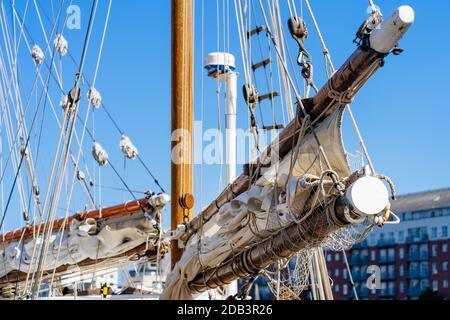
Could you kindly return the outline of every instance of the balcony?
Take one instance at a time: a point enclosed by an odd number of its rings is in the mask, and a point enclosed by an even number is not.
[[[420,255],[418,251],[413,251],[415,252],[410,252],[408,255],[408,261],[420,261]]]
[[[367,264],[369,260],[369,257],[367,256],[356,255],[352,255],[349,260],[349,264],[352,265],[358,265]]]
[[[421,251],[419,257],[419,258],[421,261],[425,261],[429,260],[429,252],[427,251]]]
[[[416,236],[407,236],[406,241],[407,244],[427,243],[429,241],[429,237],[428,234],[422,234],[424,235]]]
[[[381,277],[382,280],[395,280],[396,278],[396,277],[395,273],[389,272],[382,272]]]
[[[377,246],[380,247],[392,247],[396,245],[395,240],[394,238],[389,238],[387,239],[379,239],[377,243]]]
[[[379,262],[380,264],[395,263],[396,259],[395,261],[395,256],[382,256],[379,258]]]
[[[428,278],[429,276],[429,270],[410,270],[408,273],[408,278],[416,279],[423,278]]]
[[[383,289],[379,291],[378,296],[381,298],[392,298],[396,297],[397,293],[394,287],[390,289]]]
[[[352,275],[353,281],[357,282],[361,281],[365,281],[367,278],[366,279],[366,274],[362,274],[358,272],[359,273],[353,273],[352,271]]]
[[[368,243],[367,240],[365,240],[359,243],[357,243],[351,248],[356,249],[364,249],[368,247]]]
[[[358,289],[357,290],[358,299],[368,299],[369,295],[369,290],[367,288],[362,290]],[[348,294],[347,297],[349,299],[355,299],[355,295],[354,294],[353,289],[350,289]]]
[[[420,296],[421,292],[420,287],[412,287],[408,289],[408,296],[412,297],[416,297]]]

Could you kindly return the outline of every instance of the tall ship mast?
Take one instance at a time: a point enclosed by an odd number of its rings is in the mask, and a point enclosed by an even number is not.
[[[356,95],[377,71],[383,68],[389,56],[403,53],[399,43],[414,21],[414,10],[408,6],[399,7],[387,17],[369,0],[369,15],[356,32],[355,50],[340,67],[336,68],[309,0],[303,0],[300,15],[295,1],[224,0],[222,9],[217,6],[218,45],[216,52],[204,53],[205,20],[210,18],[202,1],[201,40],[204,78],[211,83],[202,86],[201,99],[209,94],[202,89],[216,84],[218,119],[225,118],[225,128],[218,122],[218,131],[225,131],[225,187],[210,204],[202,208],[202,190],[196,192],[196,179],[194,113],[195,35],[194,0],[171,0],[171,195],[167,194],[132,141],[106,106],[96,85],[112,6],[111,0],[105,6],[93,0],[79,58],[75,58],[63,33],[69,16],[65,15],[62,3],[50,13],[47,8],[37,3],[11,7],[12,19],[8,20],[3,11],[1,25],[5,38],[0,50],[1,70],[2,139],[8,142],[10,155],[1,171],[11,188],[3,208],[1,228],[13,211],[20,210],[22,228],[4,232],[0,237],[0,290],[4,299],[38,299],[44,287],[52,298],[63,295],[64,279],[88,274],[94,278],[99,271],[118,266],[123,269],[156,262],[160,277],[162,260],[170,256],[170,268],[158,293],[163,300],[196,299],[247,299],[256,280],[263,277],[276,299],[301,299],[304,292],[309,291],[314,299],[333,300],[324,253],[325,249],[344,252],[368,236],[372,228],[400,222],[389,204],[396,196],[393,182],[375,169],[353,114],[351,105]],[[117,132],[125,168],[122,173],[101,143],[94,122],[97,112],[104,112]],[[114,206],[102,206],[102,173],[105,168],[119,180],[122,195],[131,199]],[[46,167],[48,174],[37,170],[47,105],[55,118],[54,133],[46,133],[55,147]],[[139,198],[125,177],[127,163],[135,162],[151,179],[159,192],[143,192]],[[346,151],[342,132],[343,120],[346,114],[350,119],[362,152],[358,158]],[[322,52],[325,69],[323,86],[318,86],[315,81],[318,74],[309,45],[312,26]],[[238,125],[241,114],[247,121],[248,156],[239,176],[238,159],[242,152]],[[24,64],[20,51],[25,50],[32,68],[31,95],[26,94],[19,76]],[[28,14],[34,14],[43,34],[38,38],[30,32]],[[235,15],[233,41],[238,41],[240,52],[230,53],[231,11]],[[68,59],[75,73],[70,81],[61,73]],[[164,229],[164,213],[170,209],[170,229]],[[69,209],[79,201],[86,207],[72,214]],[[94,66],[86,62],[95,47]],[[56,110],[53,96],[61,97],[60,109]],[[100,12],[105,13],[99,29],[94,27],[99,20]],[[87,164],[87,156],[92,157],[92,166]],[[311,23],[307,25],[303,6]],[[223,169],[220,161],[219,186]]]

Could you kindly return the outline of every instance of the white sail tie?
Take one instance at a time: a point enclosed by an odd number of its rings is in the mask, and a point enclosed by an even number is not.
[[[34,45],[32,49],[31,55],[36,64],[39,65],[42,63],[45,57],[45,56],[42,50],[38,45]]]
[[[61,56],[65,56],[68,52],[68,43],[66,39],[64,38],[62,34],[58,34],[55,39],[54,43],[55,49],[59,52]]]
[[[92,154],[96,162],[101,166],[108,164],[109,155],[108,154],[106,151],[99,143],[95,142],[92,147]]]
[[[139,153],[138,150],[133,143],[129,137],[125,135],[122,135],[120,142],[120,147],[125,156],[129,159],[132,160],[136,159]]]
[[[99,91],[94,88],[95,87],[91,87],[87,94],[87,97],[90,103],[95,109],[99,109],[102,103],[102,97]]]

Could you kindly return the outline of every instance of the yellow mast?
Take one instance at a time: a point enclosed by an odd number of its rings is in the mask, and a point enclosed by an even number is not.
[[[192,192],[193,188],[192,145],[193,111],[193,31],[193,7],[192,0],[172,0],[171,6],[172,26],[171,36],[172,42],[172,132],[171,192],[172,199],[171,206],[171,224],[172,230],[177,229],[178,225],[189,222],[192,218],[192,210],[194,203]],[[173,268],[182,255],[182,250],[178,245],[178,241],[174,240],[171,244],[171,263]]]

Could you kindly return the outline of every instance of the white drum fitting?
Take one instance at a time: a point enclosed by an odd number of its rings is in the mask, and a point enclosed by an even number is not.
[[[222,52],[214,52],[207,55],[205,63],[205,68],[209,71],[211,71],[215,69],[218,69],[224,72],[234,71],[236,67],[235,58],[233,54]]]
[[[383,211],[389,203],[389,193],[382,181],[374,177],[366,176],[356,181],[346,192],[346,197],[349,202],[357,213],[365,215],[374,215]]]
[[[408,30],[415,20],[415,15],[414,10],[409,6],[405,5],[400,7],[395,11],[385,20],[373,30],[370,36],[370,44],[371,48],[380,53],[387,54],[395,47]]]

